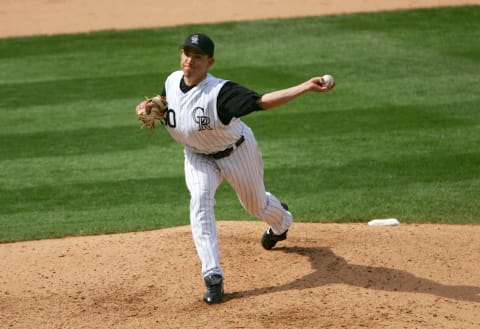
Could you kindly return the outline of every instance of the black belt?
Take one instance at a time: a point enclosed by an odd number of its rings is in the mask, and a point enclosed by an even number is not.
[[[244,136],[241,136],[240,139],[235,142],[234,147],[231,147],[219,152],[211,154],[208,155],[212,156],[215,159],[221,159],[226,157],[230,155],[234,149],[240,146],[245,140]]]

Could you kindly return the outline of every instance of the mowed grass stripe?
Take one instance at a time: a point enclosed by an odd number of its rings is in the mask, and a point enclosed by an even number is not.
[[[330,73],[337,78],[337,89],[326,95],[307,95],[273,112],[252,114],[244,120],[255,130],[265,161],[265,179],[268,189],[289,203],[298,221],[365,221],[374,217],[396,217],[406,222],[478,223],[480,216],[480,154],[479,67],[480,6],[422,10],[189,26],[129,31],[109,31],[73,35],[0,39],[0,204],[0,241],[6,241],[160,228],[188,224],[188,194],[184,183],[182,150],[161,128],[152,136],[148,130],[140,130],[132,109],[145,96],[160,92],[167,73],[178,67],[178,43],[193,30],[209,33],[217,43],[217,61],[211,73],[239,82],[262,93],[295,84],[317,74]],[[252,219],[241,207],[233,192],[225,182],[217,193],[216,216],[225,219]]]

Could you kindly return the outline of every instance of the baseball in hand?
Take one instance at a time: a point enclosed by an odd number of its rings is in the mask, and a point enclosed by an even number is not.
[[[329,87],[333,86],[334,82],[334,80],[333,76],[326,74],[328,75],[323,75],[322,80],[323,78],[324,84],[325,86]]]

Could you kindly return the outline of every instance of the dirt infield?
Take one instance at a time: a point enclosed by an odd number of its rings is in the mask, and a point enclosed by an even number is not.
[[[344,0],[340,1],[312,0],[246,0],[238,1],[216,0],[190,1],[161,0],[7,0],[2,0],[0,8],[0,37],[42,34],[74,33],[105,29],[126,29],[147,27],[168,26],[183,24],[206,23],[225,21],[236,21],[266,18],[275,18],[301,16],[313,16],[317,15],[399,9],[419,8],[437,6],[450,6],[466,4],[480,4],[480,0],[390,0],[386,1],[370,0]]]
[[[480,226],[401,225],[394,227],[371,227],[365,224],[318,224],[294,223],[288,240],[275,250],[265,252],[258,241],[265,225],[258,222],[219,222],[218,226],[226,276],[226,298],[223,304],[209,306],[200,301],[204,288],[199,273],[199,265],[188,226],[148,232],[24,242],[0,245],[0,315],[2,328],[292,328],[480,328],[480,277],[478,268],[480,251]]]
[[[317,224],[295,223],[290,231],[288,240],[272,251],[262,250],[259,240],[266,225],[260,222],[219,221],[218,226],[225,276],[226,299],[222,304],[207,306],[200,300],[204,289],[200,274],[200,267],[188,226],[157,231],[0,244],[0,328],[329,328],[480,328],[480,225],[423,225],[403,224],[392,227],[371,227],[366,224]],[[131,1],[69,0],[4,0],[0,9],[0,37],[36,34],[70,33],[113,28],[120,29],[193,23],[380,10],[441,5],[478,4],[478,1],[387,1],[350,0],[342,1],[258,1],[246,0],[233,4],[229,1],[211,0],[208,8],[200,8],[200,1],[183,2],[144,0]],[[163,17],[144,14],[158,11],[163,8],[167,9]]]

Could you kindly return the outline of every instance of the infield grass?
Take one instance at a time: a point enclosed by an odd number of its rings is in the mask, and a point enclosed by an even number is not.
[[[0,39],[0,242],[77,235],[142,230],[188,224],[188,194],[184,182],[182,149],[160,128],[152,137],[147,130],[140,130],[132,109],[143,97],[159,92],[167,75],[178,67],[178,45],[187,34],[198,30],[210,34],[216,43],[216,60],[212,73],[263,93],[297,84],[315,75],[329,73],[336,77],[337,86],[332,93],[305,95],[289,104],[268,113],[256,113],[243,119],[255,131],[265,162],[265,181],[267,189],[288,203],[298,221],[327,222],[360,222],[374,218],[397,217],[401,222],[480,223],[480,6],[465,7],[190,26],[129,31],[108,31],[84,34]],[[231,188],[224,182],[217,193],[216,216],[220,219],[252,219],[241,207]]]

